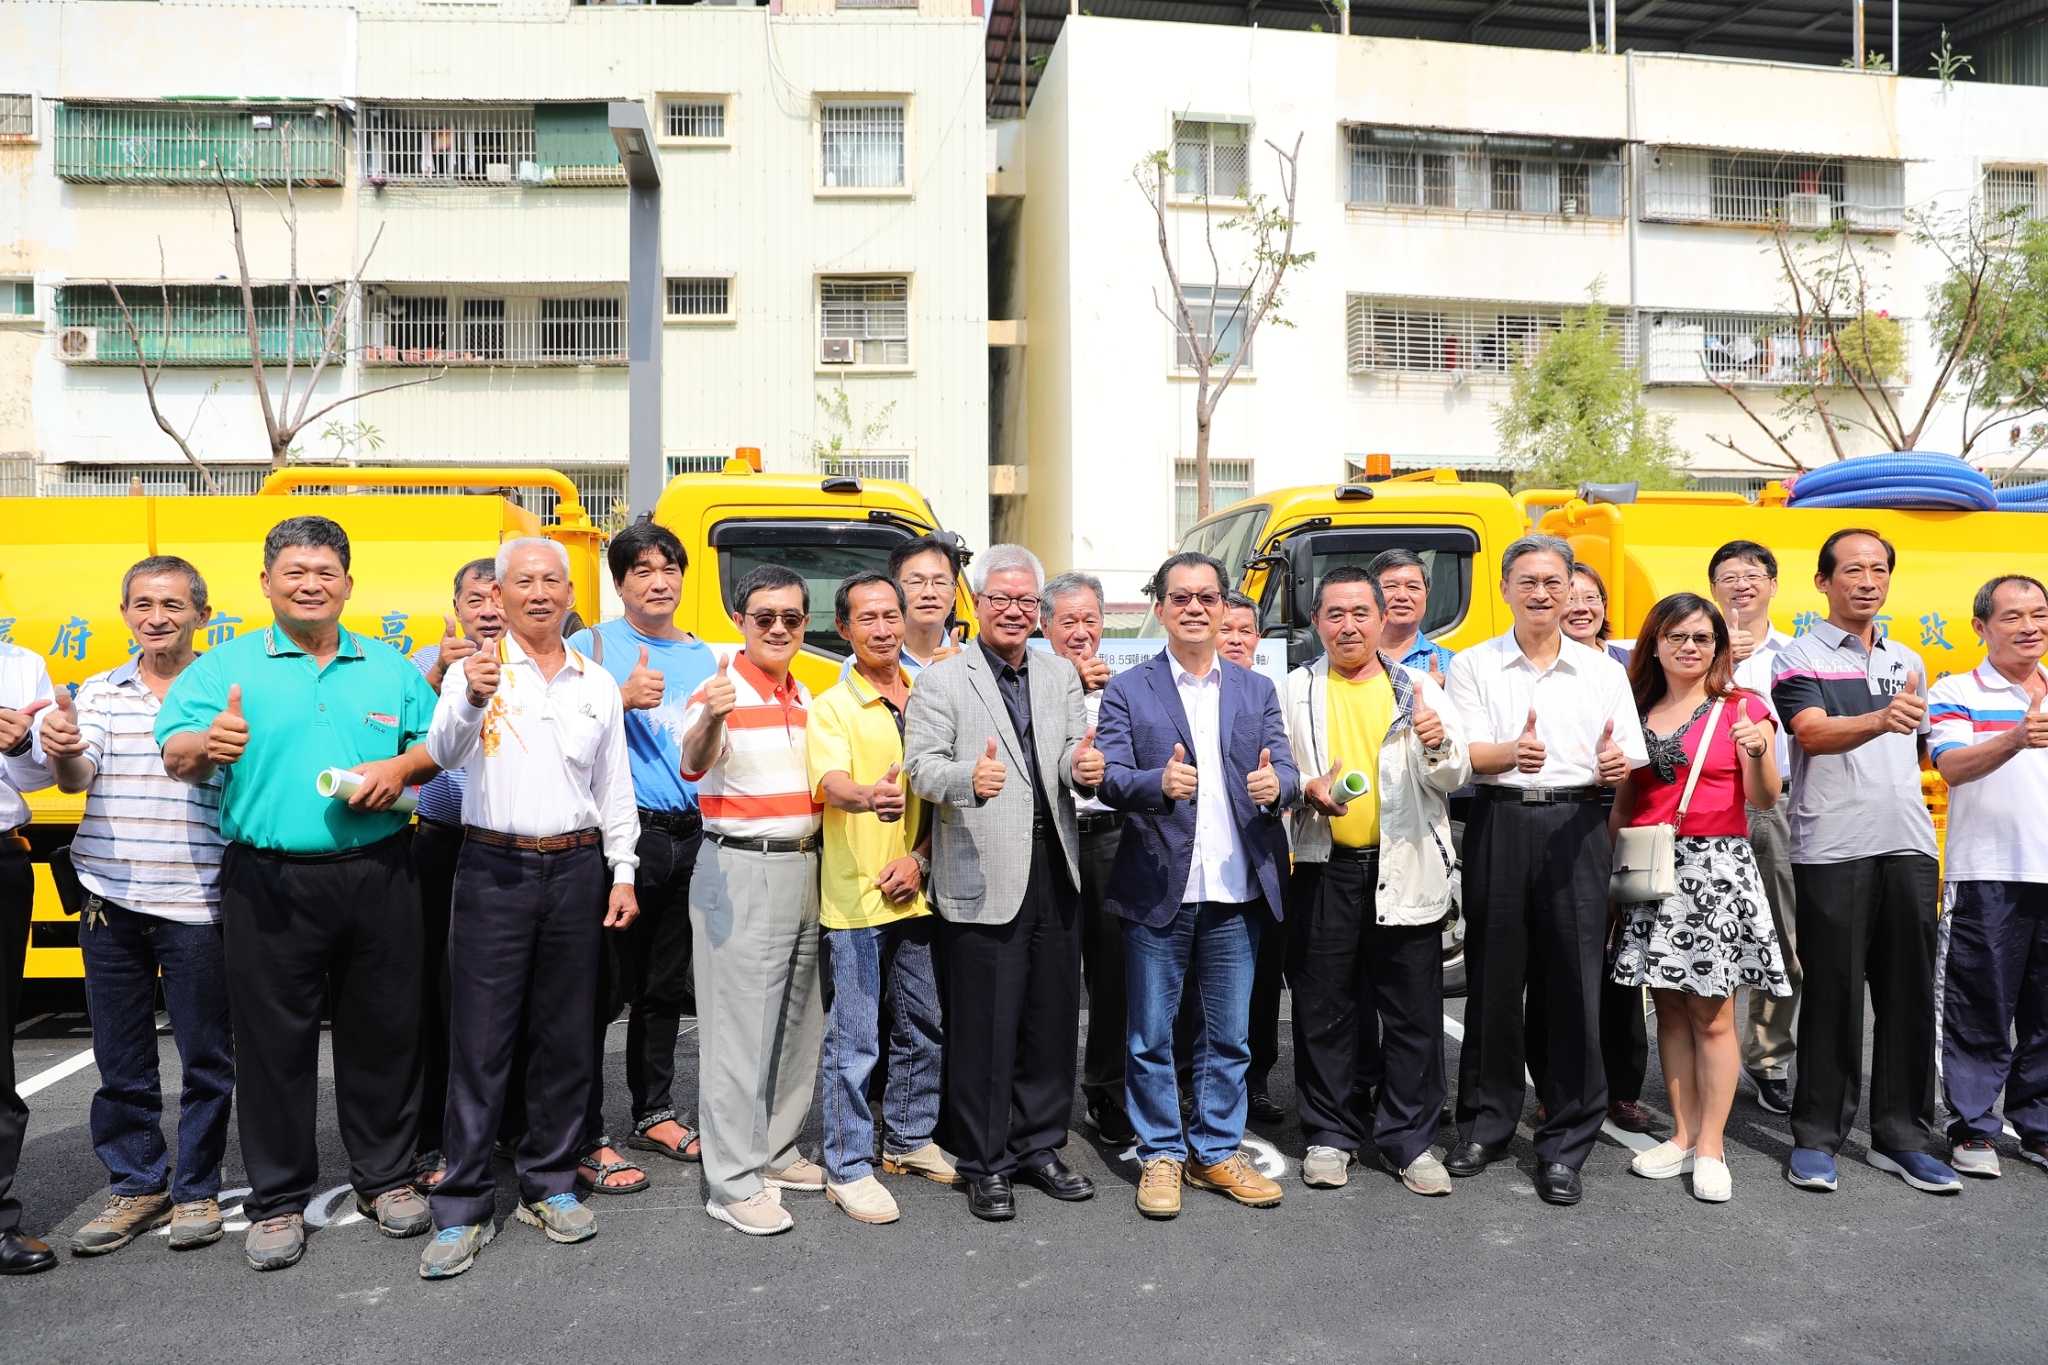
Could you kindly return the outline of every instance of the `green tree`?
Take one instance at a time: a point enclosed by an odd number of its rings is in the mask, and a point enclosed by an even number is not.
[[[1583,482],[1638,482],[1646,489],[1681,488],[1683,456],[1670,437],[1671,418],[1647,412],[1639,370],[1624,360],[1620,328],[1610,325],[1608,308],[1596,298],[1585,308],[1566,312],[1561,327],[1525,350],[1518,348],[1509,400],[1495,408],[1495,430],[1519,487],[1574,487]]]

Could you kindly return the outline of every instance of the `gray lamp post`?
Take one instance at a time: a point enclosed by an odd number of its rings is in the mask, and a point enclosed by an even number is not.
[[[662,449],[661,388],[663,295],[664,283],[661,252],[659,160],[646,110],[640,102],[613,102],[608,105],[608,125],[626,173],[629,195],[629,285],[628,308],[629,407],[629,509],[634,520],[653,511],[666,481]]]

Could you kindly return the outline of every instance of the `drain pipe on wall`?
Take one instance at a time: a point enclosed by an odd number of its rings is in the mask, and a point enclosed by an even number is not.
[[[1626,155],[1628,168],[1626,205],[1628,242],[1628,305],[1633,319],[1637,308],[1637,244],[1639,215],[1639,198],[1643,176],[1636,104],[1636,64],[1633,50],[1625,54],[1626,72]]]

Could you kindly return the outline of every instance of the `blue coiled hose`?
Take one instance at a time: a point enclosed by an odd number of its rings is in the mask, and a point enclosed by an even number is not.
[[[1793,507],[1955,510],[1997,510],[2001,502],[1988,477],[1951,456],[1928,452],[1899,452],[1847,460],[1797,476],[1788,504]]]

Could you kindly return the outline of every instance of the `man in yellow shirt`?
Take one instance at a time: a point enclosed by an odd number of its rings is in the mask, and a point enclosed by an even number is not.
[[[930,833],[925,805],[902,778],[902,726],[912,680],[900,661],[906,605],[901,587],[885,574],[863,571],[841,582],[835,600],[835,629],[854,649],[854,665],[838,683],[817,697],[809,712],[806,753],[814,796],[825,805],[821,867],[821,914],[833,999],[822,1048],[824,1151],[828,1198],[862,1223],[890,1223],[900,1216],[895,1200],[872,1172],[874,1130],[867,1089],[880,1052],[880,1008],[885,985],[892,1008],[889,1065],[882,1107],[884,1170],[958,1183],[952,1163],[932,1140],[939,1112],[942,1018],[933,964],[934,919],[922,893],[929,866]]]

